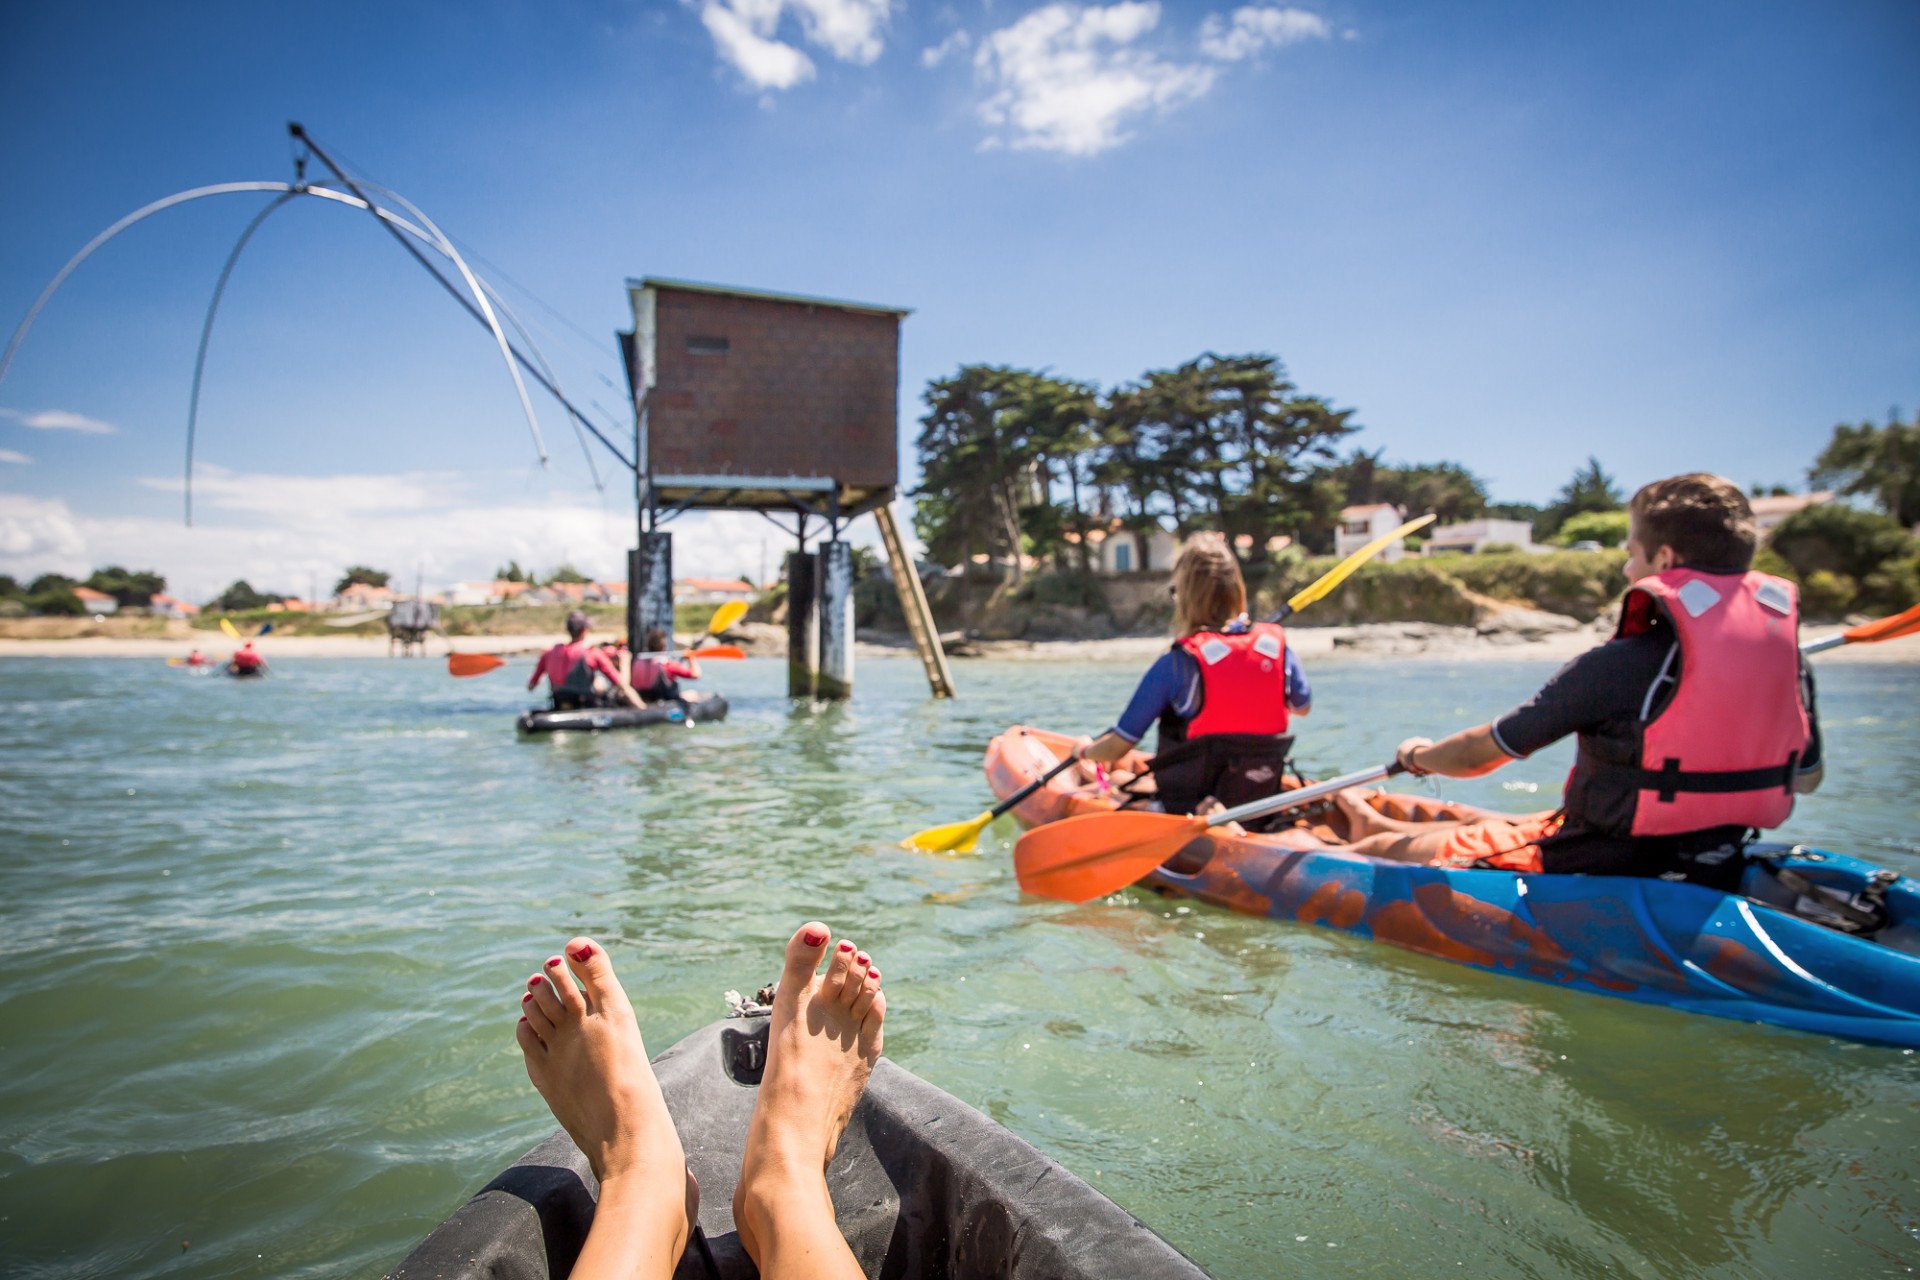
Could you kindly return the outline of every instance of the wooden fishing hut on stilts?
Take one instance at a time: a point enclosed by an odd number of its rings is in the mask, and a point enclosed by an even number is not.
[[[935,697],[953,697],[951,678],[920,580],[890,509],[898,489],[897,413],[899,328],[906,309],[649,277],[628,282],[635,327],[620,335],[635,410],[638,541],[629,566],[628,629],[636,648],[649,627],[673,630],[672,535],[662,526],[689,509],[756,511],[794,538],[796,549],[786,557],[790,696],[829,699],[850,697],[854,681],[853,554],[844,536],[851,521],[870,511],[878,522],[902,608]]]

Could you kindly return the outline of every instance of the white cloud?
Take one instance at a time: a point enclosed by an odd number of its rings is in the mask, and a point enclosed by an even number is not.
[[[107,563],[159,570],[176,594],[199,602],[242,577],[257,588],[305,597],[315,585],[325,594],[348,564],[368,564],[388,571],[409,588],[418,572],[431,591],[464,580],[487,578],[510,558],[531,569],[549,570],[567,561],[594,578],[625,579],[626,556],[636,534],[630,502],[615,500],[604,506],[569,496],[480,493],[475,478],[458,473],[314,476],[248,475],[203,466],[195,476],[196,525],[189,529],[176,516],[95,515],[73,511],[61,500],[0,492],[0,571],[25,581],[48,571],[81,577]],[[673,521],[675,575],[725,577],[777,575],[791,542],[756,514],[691,512]],[[859,520],[848,537],[863,546],[879,541],[873,521]],[[178,493],[178,477],[142,480],[149,489]],[[910,509],[901,518],[911,528]]]
[[[1236,61],[1250,57],[1266,48],[1278,48],[1309,39],[1328,39],[1332,33],[1328,23],[1317,15],[1302,9],[1247,6],[1234,11],[1230,23],[1217,14],[1208,15],[1201,28],[1200,47],[1208,56],[1225,61]]]
[[[64,410],[53,410],[30,413],[9,409],[0,409],[0,416],[16,422],[25,427],[38,430],[66,430],[84,434],[116,434],[117,428],[109,423]]]
[[[93,567],[85,562],[86,540],[63,502],[14,494],[0,494],[0,572],[11,572],[24,581],[45,572],[58,572],[84,577]]]
[[[922,66],[929,68],[937,67],[951,55],[965,52],[971,45],[971,38],[965,30],[956,30],[938,44],[924,49],[921,54]]]
[[[883,31],[893,0],[701,0],[700,15],[722,58],[736,69],[753,89],[786,90],[815,77],[815,63],[794,44],[776,38],[784,15],[792,13],[805,40],[842,61],[864,66],[873,63],[884,49]]]
[[[1072,155],[1093,155],[1128,141],[1125,122],[1142,114],[1168,111],[1209,91],[1216,73],[1211,67],[1170,62],[1149,51],[1130,46],[1157,26],[1161,10],[1158,3],[1131,1],[1105,6],[1084,6],[1072,3],[1051,3],[985,38],[975,57],[976,72],[993,90],[978,110],[985,123],[1006,129],[1008,143],[1017,148],[1050,150]]]
[[[805,54],[790,45],[768,38],[755,28],[763,25],[769,34],[777,25],[780,5],[771,6],[771,20],[760,22],[757,17],[768,8],[764,5],[751,5],[735,0],[726,3],[710,0],[701,7],[701,19],[713,38],[719,52],[755,89],[788,89],[815,76],[815,66]]]
[[[14,450],[6,449],[0,449],[0,463],[7,463],[21,465],[30,465],[33,460],[29,456]]]

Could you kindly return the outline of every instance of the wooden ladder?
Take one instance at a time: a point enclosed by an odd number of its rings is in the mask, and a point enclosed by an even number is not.
[[[953,698],[955,694],[950,671],[917,569],[907,553],[890,505],[881,505],[874,510],[882,535],[902,610],[934,696],[938,698]]]

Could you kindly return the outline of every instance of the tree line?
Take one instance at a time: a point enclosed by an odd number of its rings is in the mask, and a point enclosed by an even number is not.
[[[1353,410],[1300,390],[1274,355],[1207,353],[1178,366],[1145,372],[1137,381],[1107,390],[1038,370],[969,364],[927,385],[916,450],[923,481],[916,491],[915,527],[934,559],[951,564],[980,555],[1010,565],[1018,578],[1023,555],[1084,571],[1091,566],[1093,536],[1118,528],[1135,532],[1145,557],[1146,539],[1169,523],[1181,533],[1203,528],[1224,532],[1249,565],[1265,557],[1270,539],[1283,535],[1312,552],[1330,551],[1342,507],[1388,502],[1414,513],[1435,512],[1443,524],[1490,516],[1529,521],[1537,538],[1551,538],[1578,516],[1621,509],[1621,492],[1593,458],[1548,506],[1492,501],[1485,482],[1460,463],[1389,463],[1382,450],[1340,450],[1358,430]]]

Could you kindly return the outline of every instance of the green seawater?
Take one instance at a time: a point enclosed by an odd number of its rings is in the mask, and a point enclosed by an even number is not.
[[[895,847],[905,833],[986,808],[981,747],[1010,721],[1091,731],[1111,722],[1138,673],[1129,665],[957,662],[958,701],[932,703],[913,661],[865,661],[850,705],[790,704],[778,663],[713,664],[735,710],[726,724],[517,742],[510,720],[525,697],[512,671],[456,682],[439,662],[288,660],[264,683],[195,677],[153,661],[0,661],[0,1272],[13,1277],[379,1275],[477,1188],[553,1128],[512,1045],[524,977],[569,934],[588,931],[608,943],[655,1051],[722,1013],[721,992],[770,980],[790,929],[816,915],[875,953],[887,976],[889,1055],[1051,1153],[1220,1276],[1899,1277],[1920,1266],[1920,1055],[1674,1012],[1473,971],[1328,931],[1179,906],[1138,890],[1084,908],[1021,898],[1010,870],[1011,823],[992,828],[977,858],[930,858]],[[1832,775],[1783,834],[1920,873],[1920,666],[1834,664],[1820,694]],[[1314,665],[1318,710],[1301,728],[1302,763],[1324,774],[1380,762],[1402,735],[1474,724],[1521,700],[1550,670],[1539,663],[1346,661]],[[1514,809],[1549,807],[1569,759],[1565,746],[1444,794]]]

